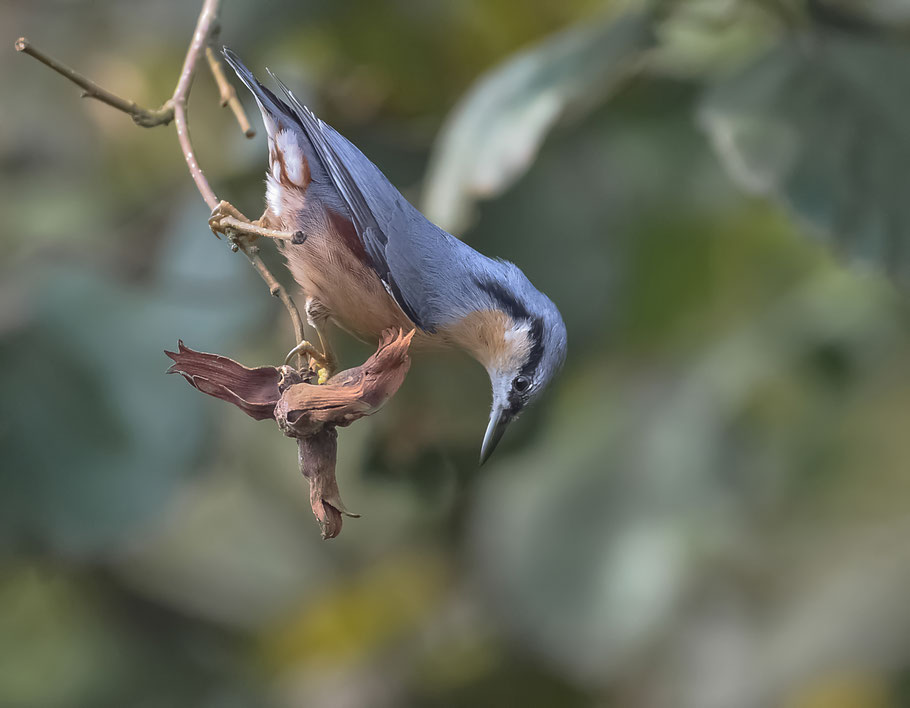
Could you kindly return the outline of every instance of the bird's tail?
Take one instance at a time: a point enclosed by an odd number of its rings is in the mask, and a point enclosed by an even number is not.
[[[285,124],[298,122],[291,107],[262,84],[258,80],[233,51],[226,47],[222,47],[222,54],[233,69],[238,77],[253,94],[262,113],[266,129],[270,136],[275,136],[282,118]]]

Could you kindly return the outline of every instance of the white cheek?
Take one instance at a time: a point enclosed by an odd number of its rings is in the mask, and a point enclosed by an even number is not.
[[[503,337],[505,343],[510,350],[515,351],[521,348],[528,346],[528,340],[530,328],[527,324],[515,325],[505,330]]]
[[[506,345],[512,348],[518,345],[523,333],[516,328],[512,328],[505,331],[503,337]]]

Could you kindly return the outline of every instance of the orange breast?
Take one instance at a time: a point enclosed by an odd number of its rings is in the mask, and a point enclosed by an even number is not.
[[[342,216],[328,212],[317,228],[309,230],[303,244],[297,245],[282,243],[280,249],[286,258],[289,269],[305,296],[319,301],[330,314],[330,318],[339,326],[365,342],[375,343],[384,329],[395,327],[410,331],[414,326],[387,291],[367,260],[366,255],[350,221]]]
[[[350,219],[318,203],[314,203],[310,194],[311,172],[302,152],[293,135],[279,131],[274,140],[270,140],[270,168],[266,193],[268,208],[262,219],[263,223],[279,229],[293,231],[301,228],[300,221],[307,222],[306,239],[302,244],[279,243],[279,248],[287,260],[288,267],[306,298],[313,298],[337,325],[364,341],[376,343],[384,330],[395,327],[409,331],[416,328],[388,292],[372,267],[362,244]],[[419,331],[413,342],[418,345],[429,336]]]
[[[306,232],[306,240],[301,244],[279,243],[279,247],[286,259],[290,271],[305,297],[317,300],[336,324],[364,342],[376,343],[387,328],[415,329],[415,325],[404,313],[386,289],[371,265],[350,219],[328,209],[318,209],[315,217],[306,221],[315,223]],[[507,342],[504,335],[515,324],[501,311],[487,310],[473,313],[432,334],[417,330],[411,346],[419,349],[456,347],[466,351],[487,367],[504,365],[509,357],[514,355],[515,342]],[[300,227],[293,215],[302,213],[307,207],[304,190],[293,189],[280,169],[283,189],[280,193],[280,217],[270,208],[263,217],[262,224],[285,230],[295,230]]]

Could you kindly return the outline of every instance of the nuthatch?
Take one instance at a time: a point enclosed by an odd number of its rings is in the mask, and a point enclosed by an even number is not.
[[[319,336],[322,351],[305,342],[292,351],[305,351],[332,370],[335,360],[323,331],[329,319],[361,340],[376,342],[383,330],[392,327],[417,330],[414,343],[461,347],[485,366],[492,384],[493,404],[480,455],[481,464],[490,456],[509,423],[548,385],[563,363],[566,352],[566,328],[557,307],[531,284],[519,268],[510,262],[486,257],[424,218],[360,150],[302,105],[285,85],[272,74],[285,100],[266,89],[227,47],[223,55],[255,97],[261,111],[268,138],[269,158],[264,223],[284,231],[303,232],[302,243],[279,243],[293,276],[305,294],[307,319]]]

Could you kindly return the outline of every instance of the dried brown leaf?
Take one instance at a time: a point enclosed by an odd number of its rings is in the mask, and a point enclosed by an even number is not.
[[[273,412],[280,395],[279,389],[280,371],[274,367],[247,368],[227,357],[191,350],[180,339],[177,352],[164,352],[175,362],[166,373],[177,373],[183,376],[189,383],[202,392],[233,404],[257,420],[274,418]]]
[[[167,373],[179,373],[192,385],[202,392],[233,404],[257,420],[274,419],[285,434],[298,440],[298,457],[300,469],[310,485],[310,504],[325,539],[337,537],[342,525],[342,515],[355,516],[346,510],[341,500],[335,475],[337,448],[337,426],[346,426],[358,419],[376,412],[398,389],[406,376],[410,363],[408,352],[414,331],[386,330],[382,335],[377,351],[362,365],[339,373],[323,385],[313,385],[307,372],[302,373],[288,366],[248,368],[226,357],[194,351],[179,341],[178,352],[165,352],[174,362]]]

